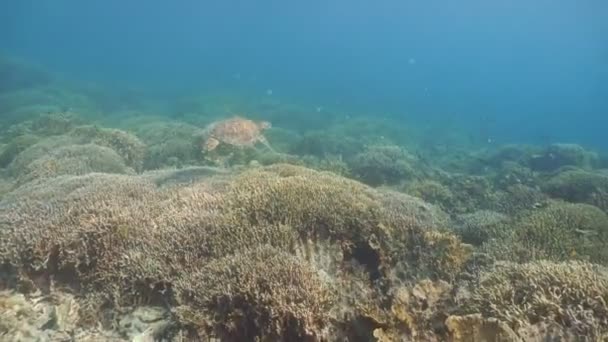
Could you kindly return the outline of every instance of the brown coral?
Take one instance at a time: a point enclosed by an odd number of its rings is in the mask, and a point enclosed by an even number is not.
[[[434,231],[446,224],[447,218],[434,207],[407,195],[375,190],[357,182],[326,173],[285,164],[251,170],[232,176],[222,174],[194,183],[170,183],[159,187],[158,174],[138,176],[99,174],[57,177],[51,181],[33,181],[6,195],[0,206],[0,258],[11,267],[21,289],[48,288],[48,284],[57,281],[94,299],[91,308],[97,310],[107,305],[118,308],[145,302],[171,305],[179,308],[183,322],[194,330],[214,336],[241,337],[321,336],[332,330],[336,335],[362,315],[351,308],[349,318],[340,318],[341,305],[329,303],[355,303],[364,295],[370,300],[380,300],[398,279],[426,276],[451,280],[468,259],[468,248],[446,231]],[[314,299],[318,291],[325,293],[332,283],[350,289],[336,300]],[[286,273],[301,277],[302,292],[288,283]],[[232,313],[221,311],[223,300],[234,300]],[[343,321],[342,325],[327,327],[327,315]],[[310,303],[308,314],[296,303]],[[235,288],[246,278],[250,288]],[[222,285],[235,283],[228,293]],[[243,310],[250,316],[237,318]],[[251,294],[264,294],[261,301]],[[302,298],[291,303],[287,298]],[[270,260],[275,267],[267,270]],[[230,296],[221,297],[222,291]]]
[[[608,216],[598,208],[587,204],[574,204],[555,201],[548,203],[546,207],[523,212],[514,222],[507,222],[486,232],[490,235],[488,241],[483,248],[498,259],[522,262],[533,260],[546,259],[557,261],[573,259],[580,259],[603,264],[608,263],[608,251],[605,247],[608,236]]]
[[[215,260],[196,272],[185,274],[177,281],[175,286],[182,303],[187,303],[187,307],[178,307],[176,311],[184,323],[188,322],[194,310],[203,315],[210,315],[202,325],[208,329],[207,336],[217,336],[225,341],[262,340],[262,341],[319,339],[323,337],[319,335],[329,320],[329,310],[333,304],[334,295],[330,284],[323,280],[314,268],[301,260],[271,247],[263,246],[258,248]],[[195,321],[196,326],[201,323]]]
[[[608,274],[605,268],[587,263],[577,262],[556,263],[542,261],[528,264],[503,263],[483,272],[476,283],[472,285],[472,295],[460,305],[467,312],[479,312],[485,317],[493,317],[507,323],[516,330],[545,322],[556,324],[561,328],[562,333],[574,335],[578,338],[604,339],[608,337]]]

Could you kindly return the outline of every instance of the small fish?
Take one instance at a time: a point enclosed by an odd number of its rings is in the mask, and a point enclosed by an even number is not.
[[[272,96],[273,95],[273,91],[272,89],[268,89],[267,91],[266,89],[266,93],[268,96]]]
[[[576,229],[573,231],[578,234],[583,236],[587,236],[589,237],[598,235],[598,232],[596,231],[590,230]]]

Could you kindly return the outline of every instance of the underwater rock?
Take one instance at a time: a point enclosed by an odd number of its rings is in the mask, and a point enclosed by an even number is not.
[[[533,155],[528,162],[529,167],[536,171],[548,172],[553,171],[565,166],[573,166],[585,169],[590,169],[596,167],[599,161],[599,157],[596,153],[585,150],[583,147],[575,144],[553,144],[546,148],[542,153]]]
[[[170,319],[170,313],[165,309],[161,307],[145,306],[141,306],[136,308],[132,311],[118,319],[117,332],[122,336],[126,337],[126,340],[138,342],[155,341],[160,340],[167,335],[167,331],[175,324]]]
[[[485,318],[480,314],[470,314],[472,315],[458,316],[454,315],[447,318],[445,323],[446,327],[449,332],[449,340],[455,342],[482,341],[513,342],[522,341],[513,330],[506,323],[494,318]]]
[[[428,279],[424,279],[412,285],[396,287],[392,296],[391,307],[387,309],[377,308],[365,308],[364,313],[366,318],[372,321],[374,326],[378,326],[372,332],[377,341],[398,341],[407,338],[407,340],[436,341],[441,340],[442,332],[437,329],[442,327],[449,311],[448,304],[452,287],[449,283],[441,281],[435,282]]]
[[[156,307],[139,307],[129,313],[116,315],[117,326],[102,328],[101,325],[88,326],[82,323],[80,314],[83,309],[79,304],[79,299],[70,294],[55,289],[50,295],[43,295],[37,293],[26,296],[22,294],[10,291],[0,291],[0,339],[8,341],[67,341],[71,340],[104,342],[129,341],[153,341],[168,336],[167,329],[172,325],[168,318],[168,314],[166,310]]]

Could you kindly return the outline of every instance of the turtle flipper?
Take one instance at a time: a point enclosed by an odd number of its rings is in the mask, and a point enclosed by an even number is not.
[[[258,139],[258,141],[262,144],[269,150],[274,153],[276,153],[276,152],[270,145],[267,139],[263,136],[259,136]]]
[[[209,137],[205,142],[203,147],[206,152],[209,152],[214,150],[220,143],[221,142],[217,139],[213,137]]]

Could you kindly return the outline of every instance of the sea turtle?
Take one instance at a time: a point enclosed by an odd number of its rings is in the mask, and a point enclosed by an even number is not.
[[[265,121],[257,122],[237,116],[231,118],[214,122],[205,128],[203,135],[204,139],[202,145],[203,152],[208,152],[213,151],[216,147],[222,143],[238,147],[254,147],[258,143],[262,144],[272,151],[273,151],[267,140],[262,133],[266,129],[270,128],[271,124]]]

